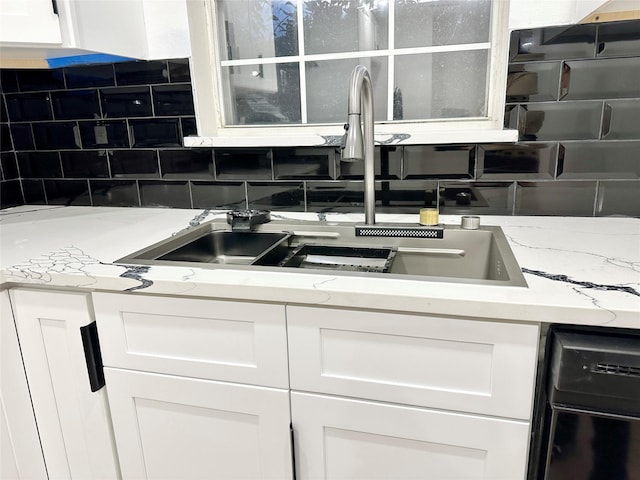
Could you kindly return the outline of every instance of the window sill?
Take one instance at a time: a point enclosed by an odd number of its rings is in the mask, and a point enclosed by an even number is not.
[[[448,130],[407,134],[403,133],[390,134],[378,133],[375,136],[376,145],[402,145],[435,144],[502,143],[512,143],[518,141],[518,131],[513,129],[476,129],[474,130]],[[313,147],[340,146],[342,135],[338,134],[331,135],[274,135],[226,136],[204,137],[194,136],[184,137],[184,147],[285,147],[289,146],[302,147]]]

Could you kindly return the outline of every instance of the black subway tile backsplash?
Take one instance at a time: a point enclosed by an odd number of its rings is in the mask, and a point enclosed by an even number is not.
[[[109,171],[106,151],[64,151],[60,153],[63,173],[65,178],[105,178],[109,177]]]
[[[37,93],[17,94],[6,95],[7,106],[9,121],[14,122],[32,121],[49,120],[53,120],[50,96],[49,92],[35,92]]]
[[[76,149],[81,147],[79,130],[76,122],[69,121],[65,122],[34,123],[32,126],[36,149],[41,150],[51,150]]]
[[[20,204],[95,205],[195,208],[265,208],[273,210],[363,212],[363,162],[344,163],[336,147],[236,148],[183,148],[183,137],[197,135],[188,59],[76,66],[53,70],[0,70],[0,127],[2,134],[2,208]],[[512,32],[504,125],[520,131],[520,141],[512,144],[489,143],[453,145],[384,145],[375,148],[376,210],[382,213],[417,213],[420,207],[438,207],[443,214],[640,216],[640,21],[542,28]]]
[[[193,208],[211,209],[216,208],[243,209],[247,208],[245,182],[217,182],[191,181],[191,188],[193,204]]]
[[[100,107],[97,90],[73,90],[67,91],[52,92],[51,97],[55,118],[59,120],[84,119],[93,119],[101,117]]]
[[[115,150],[111,151],[110,156],[111,173],[114,178],[126,177],[131,178],[160,178],[158,155],[157,150],[137,150]]]
[[[169,74],[167,62],[163,61],[152,61],[146,62],[142,61],[140,62],[133,62],[119,63],[115,64],[115,72],[117,85],[143,85],[159,83],[167,83],[169,80]]]
[[[115,85],[115,74],[113,64],[99,64],[97,65],[77,66],[66,68],[65,72],[67,87],[71,89],[89,87],[106,87]]]
[[[20,174],[23,179],[28,178],[34,179],[51,178],[62,178],[62,170],[59,152],[17,152],[17,158]]]
[[[47,201],[49,205],[58,205],[91,206],[91,199],[88,186],[88,180],[49,180],[45,179],[44,184]]]
[[[210,149],[183,149],[181,150],[162,150],[159,152],[162,177],[168,179],[194,179],[213,180],[215,176],[213,166],[213,157]]]
[[[152,115],[151,94],[148,86],[140,87],[105,88],[100,90],[100,94],[103,114],[105,118],[131,117],[147,117]]]
[[[192,89],[190,84],[182,85],[161,85],[152,87],[154,110],[156,116],[187,115],[194,115],[194,110]]]
[[[130,131],[130,138],[132,147],[139,147],[143,148],[150,147],[178,147],[182,145],[182,137],[180,131],[180,126],[179,119],[167,118],[162,119],[151,119],[139,120],[137,119],[129,121]]]

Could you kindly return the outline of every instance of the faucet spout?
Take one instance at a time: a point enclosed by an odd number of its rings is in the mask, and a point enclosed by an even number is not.
[[[345,126],[346,134],[345,143],[342,155],[344,161],[364,160],[365,179],[365,193],[364,197],[365,209],[365,223],[369,225],[375,224],[375,194],[374,139],[373,86],[369,72],[363,65],[357,65],[351,75],[348,97],[348,122]],[[361,130],[364,123],[364,136]]]

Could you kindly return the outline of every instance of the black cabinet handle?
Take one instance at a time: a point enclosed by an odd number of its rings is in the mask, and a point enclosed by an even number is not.
[[[293,480],[296,480],[296,469],[295,454],[295,450],[294,431],[292,423],[290,423],[290,433],[291,451],[292,473]]]
[[[92,323],[80,328],[80,332],[83,344],[84,351],[91,391],[95,392],[105,386],[105,380],[99,342],[96,321]]]

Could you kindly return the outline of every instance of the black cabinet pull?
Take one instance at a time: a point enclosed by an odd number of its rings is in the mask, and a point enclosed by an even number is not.
[[[83,344],[84,351],[91,391],[95,392],[105,386],[105,380],[99,342],[96,321],[92,323],[80,328],[80,332]]]
[[[295,454],[295,450],[294,431],[292,423],[290,423],[290,434],[291,450],[292,472],[292,476],[293,480],[296,480],[296,469]]]

